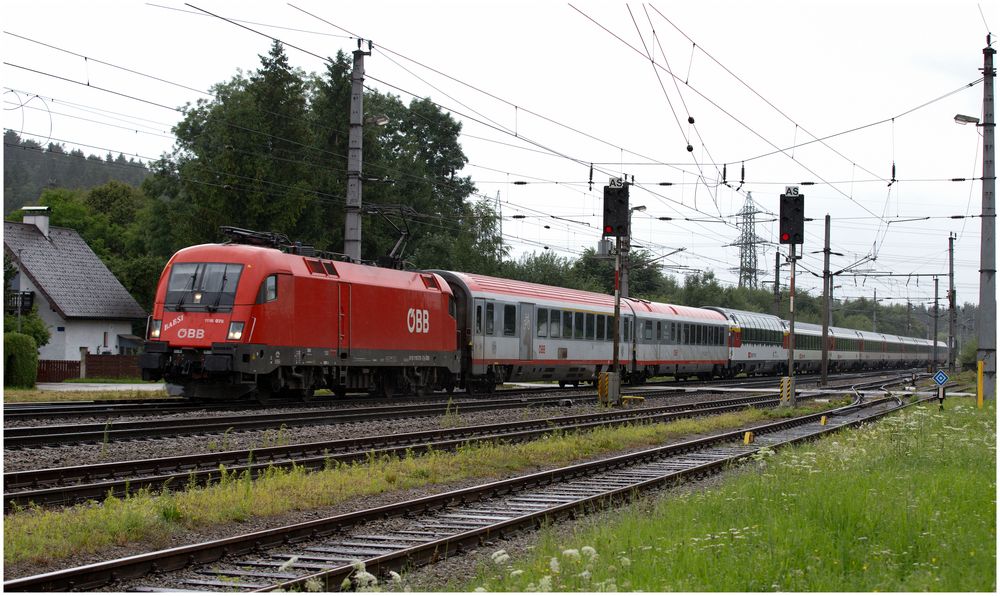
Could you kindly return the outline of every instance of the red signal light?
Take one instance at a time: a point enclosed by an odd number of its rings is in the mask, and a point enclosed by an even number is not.
[[[604,233],[607,235],[612,235],[614,231],[613,226],[609,225],[608,225],[604,227]]]
[[[785,232],[781,233],[781,239],[784,243],[790,240],[790,235],[788,232]]]

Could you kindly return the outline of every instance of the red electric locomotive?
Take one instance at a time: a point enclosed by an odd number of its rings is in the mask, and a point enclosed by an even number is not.
[[[449,286],[437,274],[386,269],[332,260],[277,234],[225,228],[234,242],[193,246],[174,254],[161,276],[147,335],[146,353],[139,359],[144,380],[165,380],[171,393],[204,398],[231,398],[254,394],[263,401],[273,397],[309,397],[316,388],[329,388],[339,395],[350,389],[374,389],[388,396],[397,390],[419,393],[437,389],[454,390],[460,370],[455,301]]]

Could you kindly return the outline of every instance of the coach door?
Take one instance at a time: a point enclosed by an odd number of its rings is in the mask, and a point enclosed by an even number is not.
[[[475,298],[473,302],[473,315],[472,360],[483,359],[485,355],[485,344],[486,326],[485,322],[486,308],[486,301],[482,298]]]
[[[534,303],[519,303],[520,313],[520,323],[518,329],[520,346],[519,353],[519,359],[523,361],[532,359],[533,332],[534,328],[532,324],[532,316],[534,312]]]

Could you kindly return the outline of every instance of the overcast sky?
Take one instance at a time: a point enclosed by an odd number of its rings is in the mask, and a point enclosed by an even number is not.
[[[462,145],[470,162],[465,169],[483,196],[500,200],[505,238],[514,256],[548,250],[573,258],[599,241],[602,187],[613,174],[635,176],[630,204],[647,208],[633,217],[633,242],[658,256],[685,249],[660,261],[676,273],[712,270],[723,283],[736,284],[739,259],[737,217],[749,193],[760,211],[756,234],[769,243],[776,242],[778,198],[786,185],[806,182],[806,241],[797,284],[819,294],[823,242],[823,215],[832,215],[833,271],[873,254],[878,260],[857,267],[861,272],[947,273],[948,233],[956,233],[956,280],[959,302],[978,302],[980,219],[949,219],[981,212],[980,183],[950,179],[981,177],[982,139],[977,128],[953,123],[955,113],[982,116],[982,53],[989,27],[1000,27],[997,2],[654,2],[650,4],[527,2],[228,2],[193,0],[192,4],[323,56],[356,49],[357,40],[343,30],[373,41],[376,49],[366,60],[367,85],[410,102],[413,94],[430,97],[463,122]],[[49,139],[92,153],[156,158],[173,147],[170,129],[181,116],[171,109],[207,96],[196,92],[255,68],[271,40],[175,1],[70,2],[5,2],[3,46],[4,127],[45,143]],[[837,277],[835,297],[873,296],[925,303],[933,298],[932,279]],[[323,70],[321,59],[288,47],[291,64],[310,73]],[[761,282],[773,280],[775,244],[760,244]],[[188,87],[184,88],[105,66],[99,60]],[[790,146],[839,133],[846,134],[794,149]],[[88,60],[10,34],[87,56]],[[943,278],[940,291],[942,308],[948,280]]]

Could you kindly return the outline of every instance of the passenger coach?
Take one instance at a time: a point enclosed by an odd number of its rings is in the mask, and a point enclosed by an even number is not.
[[[463,369],[469,374],[467,386],[486,390],[505,381],[556,380],[567,384],[594,380],[599,372],[609,370],[612,364],[614,299],[608,295],[473,274],[448,271],[434,271],[445,279],[455,293],[458,320],[463,323],[462,340]],[[619,358],[626,382],[641,382],[654,375],[697,375],[706,377],[721,374],[726,362],[727,327],[723,316],[713,311],[622,298]]]

